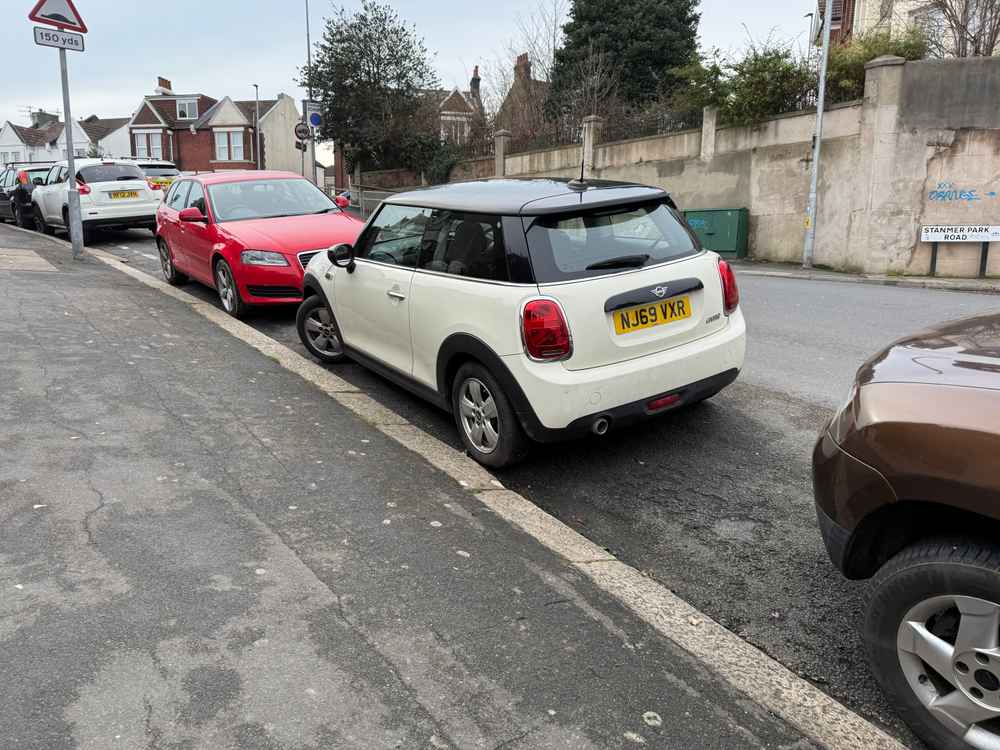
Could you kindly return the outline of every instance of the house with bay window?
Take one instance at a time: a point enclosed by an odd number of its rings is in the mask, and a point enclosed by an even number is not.
[[[169,79],[159,78],[154,94],[145,97],[129,123],[132,155],[138,158],[164,159],[174,162],[181,171],[218,171],[259,168],[301,171],[301,153],[294,148],[294,125],[301,119],[294,100],[286,94],[279,94],[276,99],[260,100],[259,105],[253,100],[235,100],[228,96],[217,99],[204,94],[176,94]],[[257,153],[257,130],[260,130],[260,154]]]

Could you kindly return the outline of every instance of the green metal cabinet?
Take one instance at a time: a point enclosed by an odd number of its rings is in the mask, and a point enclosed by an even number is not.
[[[738,209],[689,210],[684,212],[686,220],[699,239],[703,247],[725,256],[739,258],[746,257],[748,244],[748,208]]]

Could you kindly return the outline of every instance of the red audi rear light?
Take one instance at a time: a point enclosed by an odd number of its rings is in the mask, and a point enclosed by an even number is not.
[[[534,299],[525,304],[522,314],[522,334],[525,351],[531,359],[539,361],[554,361],[568,358],[572,352],[572,338],[563,312],[557,301],[546,299]]]
[[[739,292],[734,272],[730,264],[724,260],[720,259],[718,263],[719,267],[719,272],[722,285],[724,308],[725,315],[730,315],[735,311],[739,304]]]

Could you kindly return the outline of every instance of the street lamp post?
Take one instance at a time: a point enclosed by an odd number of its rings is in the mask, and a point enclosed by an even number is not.
[[[307,49],[307,88],[308,98],[310,102],[313,100],[313,91],[311,86],[312,70],[309,0],[305,0],[305,4]],[[316,183],[315,136],[308,141],[309,156],[309,180]],[[303,112],[304,119],[308,116]],[[305,151],[302,156],[305,157]]]
[[[813,145],[810,186],[807,205],[806,230],[803,251],[802,267],[807,269],[812,268],[816,228],[817,194],[825,100],[826,74],[829,51],[832,16],[832,0],[826,0],[823,20],[823,44],[819,69],[816,123]]]
[[[259,120],[260,122],[260,111],[259,88],[259,84],[253,84],[255,91],[255,142],[256,166],[259,171],[262,167],[262,160],[260,148],[261,142]]]

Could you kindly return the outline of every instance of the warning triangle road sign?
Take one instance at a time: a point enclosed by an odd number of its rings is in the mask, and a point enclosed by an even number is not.
[[[55,26],[63,30],[74,31],[82,33],[87,33],[87,27],[74,5],[72,0],[39,0],[28,16],[29,20],[39,23]]]

